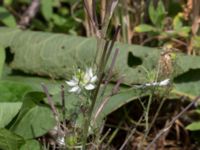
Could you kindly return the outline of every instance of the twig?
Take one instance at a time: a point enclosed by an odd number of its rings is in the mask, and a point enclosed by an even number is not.
[[[134,127],[131,131],[131,132],[127,138],[126,138],[124,142],[121,146],[119,150],[123,150],[126,145],[131,138],[135,132],[137,127],[137,124],[136,127]],[[138,121],[137,123],[140,124],[142,120],[143,116],[143,114]]]
[[[62,129],[61,126],[61,124],[59,120],[59,114],[56,108],[50,95],[46,86],[42,83],[42,85],[41,85],[47,97],[47,99],[52,111],[57,124],[56,127],[53,128],[57,131],[58,136],[62,137],[63,139],[65,135],[65,134]],[[64,129],[67,129],[65,127],[67,126],[64,126]]]
[[[20,27],[24,29],[29,25],[31,20],[34,18],[38,11],[39,10],[40,0],[32,0],[32,2],[28,8],[24,13],[21,18],[18,24],[19,24]]]
[[[107,85],[111,79],[114,66],[119,52],[119,50],[120,49],[116,48],[112,61],[110,66],[107,78],[105,81],[105,86],[107,86]]]
[[[171,122],[169,122],[169,125],[158,133],[151,143],[150,143],[146,149],[146,150],[150,150],[151,147],[160,137],[161,136],[171,128],[171,127],[180,116],[181,116],[191,107],[200,99],[200,96],[197,96],[193,101],[192,103],[191,101],[191,103],[187,105],[188,106],[184,108],[178,115],[173,118]]]
[[[41,85],[47,97],[48,102],[52,110],[54,116],[57,122],[58,121],[59,122],[58,118],[58,114],[57,109],[56,110],[54,103],[53,105],[53,101],[50,95],[46,86],[42,83],[42,85]]]
[[[66,115],[65,106],[65,98],[64,89],[64,85],[61,85],[61,93],[62,107],[63,119],[63,123],[66,128],[66,123],[65,119]]]
[[[107,102],[108,102],[112,95],[117,93],[118,91],[118,89],[121,83],[122,83],[122,79],[118,80],[118,81],[114,87],[112,93],[103,100],[103,101],[96,112],[94,116],[94,122],[96,120],[100,113],[103,109]]]
[[[105,64],[104,64],[105,66],[109,58],[113,47],[115,42],[116,42],[117,37],[120,31],[121,27],[122,26],[118,25],[112,40],[111,43],[111,44],[108,50],[105,60]]]

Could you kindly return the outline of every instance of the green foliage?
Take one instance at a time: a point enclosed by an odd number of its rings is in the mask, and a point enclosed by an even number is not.
[[[198,122],[194,122],[187,126],[186,129],[190,130],[191,131],[199,131],[200,129],[200,121],[196,121]]]
[[[12,44],[12,50],[15,55],[13,62],[11,64],[12,69],[18,69],[22,70],[27,73],[43,75],[47,75],[56,78],[67,78],[71,77],[73,71],[75,66],[83,68],[92,64],[95,53],[96,45],[96,40],[93,38],[85,38],[65,35],[59,34],[54,34],[38,32],[31,32],[29,31],[25,32],[18,30],[14,30],[6,28],[1,28],[0,31],[2,33],[0,36],[0,44],[6,47],[10,47]],[[116,43],[114,49],[118,48],[121,50],[114,69],[115,79],[116,80],[120,78],[120,74],[126,72],[127,75],[123,82],[127,84],[138,83],[142,83],[147,82],[146,77],[146,72],[140,67],[142,66],[148,70],[154,70],[158,60],[160,54],[159,50],[150,48],[126,44]],[[141,64],[134,63],[136,58]],[[10,39],[12,36],[15,40]],[[150,49],[153,52],[149,53]],[[138,77],[138,73],[140,74]]]
[[[106,98],[103,99],[99,98],[95,106],[95,108],[93,112],[93,116],[94,116],[96,120],[95,120],[97,124],[94,124],[98,126],[101,125],[103,119],[108,115],[122,106],[126,104],[131,101],[136,100],[139,98],[140,98],[149,94],[148,90],[146,93],[141,93],[141,91],[137,89],[123,89],[121,86],[120,90],[122,90],[122,91],[115,95],[110,97],[106,102]],[[106,89],[108,90],[107,93],[111,93],[113,91],[111,91],[112,86],[108,88],[110,89],[110,90]],[[104,104],[103,107],[102,107],[102,104]],[[101,109],[100,109],[101,107],[103,108]],[[105,101],[105,105],[104,103]]]
[[[159,0],[158,5],[156,8],[154,7],[153,2],[152,0],[149,6],[149,15],[152,22],[156,27],[163,28],[163,22],[165,18],[166,14],[164,6],[162,0]]]
[[[83,68],[93,63],[93,58],[95,53],[96,45],[95,39],[91,38],[86,38],[56,34],[15,30],[6,28],[1,28],[0,31],[1,32],[0,39],[0,44],[7,48],[12,46],[12,50],[15,55],[14,60],[11,65],[13,69],[19,69],[25,72],[33,74],[46,75],[56,78],[70,78],[74,69],[74,66],[78,66]],[[149,81],[147,71],[156,73],[158,71],[156,67],[160,56],[160,51],[157,49],[153,49],[145,47],[125,44],[116,43],[114,49],[119,47],[120,53],[114,67],[114,76],[113,80],[115,81],[119,79],[121,74],[127,73],[123,83],[128,85],[137,84],[141,84]],[[174,67],[176,71],[173,75],[173,77],[177,77],[182,74],[186,73],[190,71],[190,69],[200,69],[199,56],[188,56],[180,54],[177,54]],[[192,97],[197,96],[197,92],[184,89],[191,89],[191,85],[187,82],[182,81],[182,82],[175,83],[175,93],[180,93],[184,95],[189,95]],[[194,86],[198,88],[197,84],[191,84]],[[182,84],[185,83],[186,85]]]
[[[1,117],[0,128],[4,127],[10,123],[15,116],[16,116],[20,109],[22,104],[22,102],[0,102],[0,115]]]
[[[25,84],[16,82],[8,81],[2,81],[4,80],[0,81],[0,93],[1,97],[0,98],[0,102],[22,102],[22,99],[24,95],[28,92],[32,90],[33,89],[29,86]]]
[[[1,130],[0,128],[0,149],[5,150],[15,150],[19,149],[22,144],[25,143],[24,139],[21,137],[6,129],[2,128]]]
[[[2,7],[0,7],[0,22],[9,27],[16,27],[16,21],[14,17],[6,8]]]
[[[37,150],[41,149],[40,143],[34,139],[40,136],[45,135],[48,131],[56,126],[56,122],[53,113],[48,104],[47,98],[40,86],[42,82],[46,85],[59,113],[61,121],[63,116],[61,100],[61,84],[65,84],[63,80],[59,81],[28,76],[12,76],[4,75],[0,83],[0,114],[1,118],[0,127],[0,149],[4,150],[13,150],[17,149],[24,150],[30,149]],[[0,28],[0,45],[4,46],[0,48],[0,76],[2,72],[5,59],[5,48],[10,48],[14,58],[9,67],[19,70],[29,74],[44,76],[49,76],[55,79],[68,79],[72,74],[73,68],[91,66],[96,52],[96,39],[92,38],[86,38],[57,34],[27,31],[22,31],[18,29],[4,28]],[[142,97],[150,95],[152,91],[145,87],[140,89],[134,84],[143,84],[153,82],[158,70],[158,64],[161,54],[161,50],[140,46],[116,43],[114,49],[119,48],[120,52],[113,70],[113,76],[112,80],[115,84],[125,73],[125,77],[122,84],[126,86],[120,86],[120,91],[115,95],[110,95],[115,85],[110,83],[106,89],[105,98],[100,93],[91,116],[95,119],[91,121],[91,127],[99,127],[102,123],[105,117],[117,109],[131,101],[140,99]],[[79,3],[74,0],[41,0],[41,8],[39,12],[40,19],[36,17],[32,20],[30,29],[58,32],[66,32],[72,34],[76,34],[82,30],[76,30],[83,21],[83,9],[79,10]],[[200,82],[200,58],[197,56],[186,56],[181,54],[177,54],[172,59],[176,62],[173,67],[175,71],[170,79],[173,84],[170,95],[186,96],[193,98],[199,94],[200,88],[199,86]],[[147,32],[154,36],[158,36],[164,39],[177,38],[188,38],[190,33],[191,28],[185,24],[182,13],[178,13],[176,16],[172,16],[172,23],[169,28],[166,24],[166,11],[162,0],[159,0],[156,8],[151,1],[148,11],[152,25],[146,24],[141,24],[134,29],[139,33]],[[66,114],[65,119],[74,125],[77,130],[81,129],[86,119],[83,114],[85,101],[81,96],[65,93],[65,98],[66,102],[65,107]],[[13,15],[4,7],[0,7],[0,22],[9,27],[16,27],[16,21]],[[68,145],[73,146],[79,142],[79,135],[69,134],[65,139]],[[187,126],[187,130],[196,131],[200,129],[200,122],[195,122]],[[195,48],[199,48],[199,36],[193,38],[192,44]],[[20,0],[16,2],[27,6],[32,2],[29,0]],[[14,0],[3,0],[4,5],[13,5]],[[76,4],[76,11],[70,8]],[[99,91],[105,90],[103,84]],[[66,2],[69,8],[63,7]],[[111,65],[111,59],[108,64]],[[147,125],[149,120],[147,118]]]
[[[0,80],[1,78],[1,77],[3,69],[5,58],[5,51],[3,47],[1,45],[0,48]]]
[[[53,0],[41,0],[41,11],[46,20],[49,21],[51,18],[53,14]]]
[[[20,150],[42,150],[41,147],[41,146],[38,141],[34,140],[29,140],[25,141],[25,145],[24,143],[20,148]]]
[[[157,30],[157,29],[150,25],[144,24],[140,24],[142,25],[137,25],[139,26],[135,27],[135,31],[140,33],[145,32],[156,32]]]
[[[14,0],[3,0],[4,7],[5,6],[7,6],[12,4]]]
[[[52,110],[48,107],[44,105],[41,104],[43,100],[44,96],[44,94],[39,92],[30,92],[32,93],[28,93],[24,98],[22,107],[16,120],[10,129],[15,133],[19,135],[20,135],[26,139],[31,139],[45,134],[46,133],[56,125],[55,120],[55,119],[53,116]]]
[[[135,31],[140,33],[145,32],[150,33],[151,37],[153,35],[158,35],[162,37],[163,39],[167,38],[171,38],[171,37],[175,38],[182,37],[186,38],[189,37],[189,32],[190,34],[191,29],[189,26],[185,26],[183,23],[183,15],[182,13],[178,13],[173,19],[172,26],[171,24],[172,30],[166,30],[166,26],[165,22],[166,17],[166,13],[165,8],[161,0],[159,0],[157,7],[155,8],[152,0],[149,6],[149,16],[153,25],[143,24],[141,24],[135,27]],[[167,25],[167,26],[171,26],[169,25]]]
[[[192,44],[195,50],[199,53],[200,51],[200,36],[199,36],[195,35],[197,36],[192,37],[191,42],[192,40]]]

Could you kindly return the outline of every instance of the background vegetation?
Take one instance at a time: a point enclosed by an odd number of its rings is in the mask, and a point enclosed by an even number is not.
[[[93,64],[99,41],[101,45],[100,49],[107,48],[113,49],[110,56],[105,69],[102,73],[110,80],[108,85],[106,78],[101,81],[99,91],[104,95],[98,95],[91,113],[94,120],[88,121],[95,130],[88,133],[87,147],[86,149],[193,149],[199,149],[200,113],[199,101],[200,91],[200,37],[199,33],[200,13],[200,2],[196,0],[100,0],[93,1],[87,0],[3,0],[0,3],[0,59],[0,149],[4,150],[51,149],[77,149],[82,147],[84,121],[87,108],[87,101],[80,101],[83,97],[71,94],[67,91],[68,87],[65,81],[70,79],[75,69],[88,67]],[[165,79],[169,79],[170,83],[160,86]],[[64,147],[61,140],[64,136]],[[111,41],[116,41],[113,47]],[[109,77],[109,70],[113,72]],[[115,60],[115,66],[111,65]],[[59,125],[60,129],[54,129]],[[55,118],[59,116],[59,121]]]

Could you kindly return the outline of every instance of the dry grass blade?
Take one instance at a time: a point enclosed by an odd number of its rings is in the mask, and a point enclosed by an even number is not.
[[[37,13],[39,9],[40,4],[40,0],[32,0],[32,2],[28,8],[22,16],[19,22],[20,27],[24,29],[28,26],[32,18],[33,19]]]

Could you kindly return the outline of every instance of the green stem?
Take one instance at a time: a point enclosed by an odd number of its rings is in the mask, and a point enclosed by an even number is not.
[[[152,94],[150,94],[147,107],[145,115],[146,124],[146,128],[145,131],[148,131],[149,127],[149,114],[150,108],[152,101]]]
[[[83,150],[86,150],[86,146],[88,133],[91,121],[92,121],[92,113],[94,109],[94,107],[96,103],[98,92],[100,88],[101,83],[103,78],[103,75],[101,75],[101,76],[98,83],[97,87],[93,93],[90,98],[91,101],[92,99],[92,103],[91,106],[90,106],[88,111],[87,112],[85,116],[86,116],[83,130]]]

